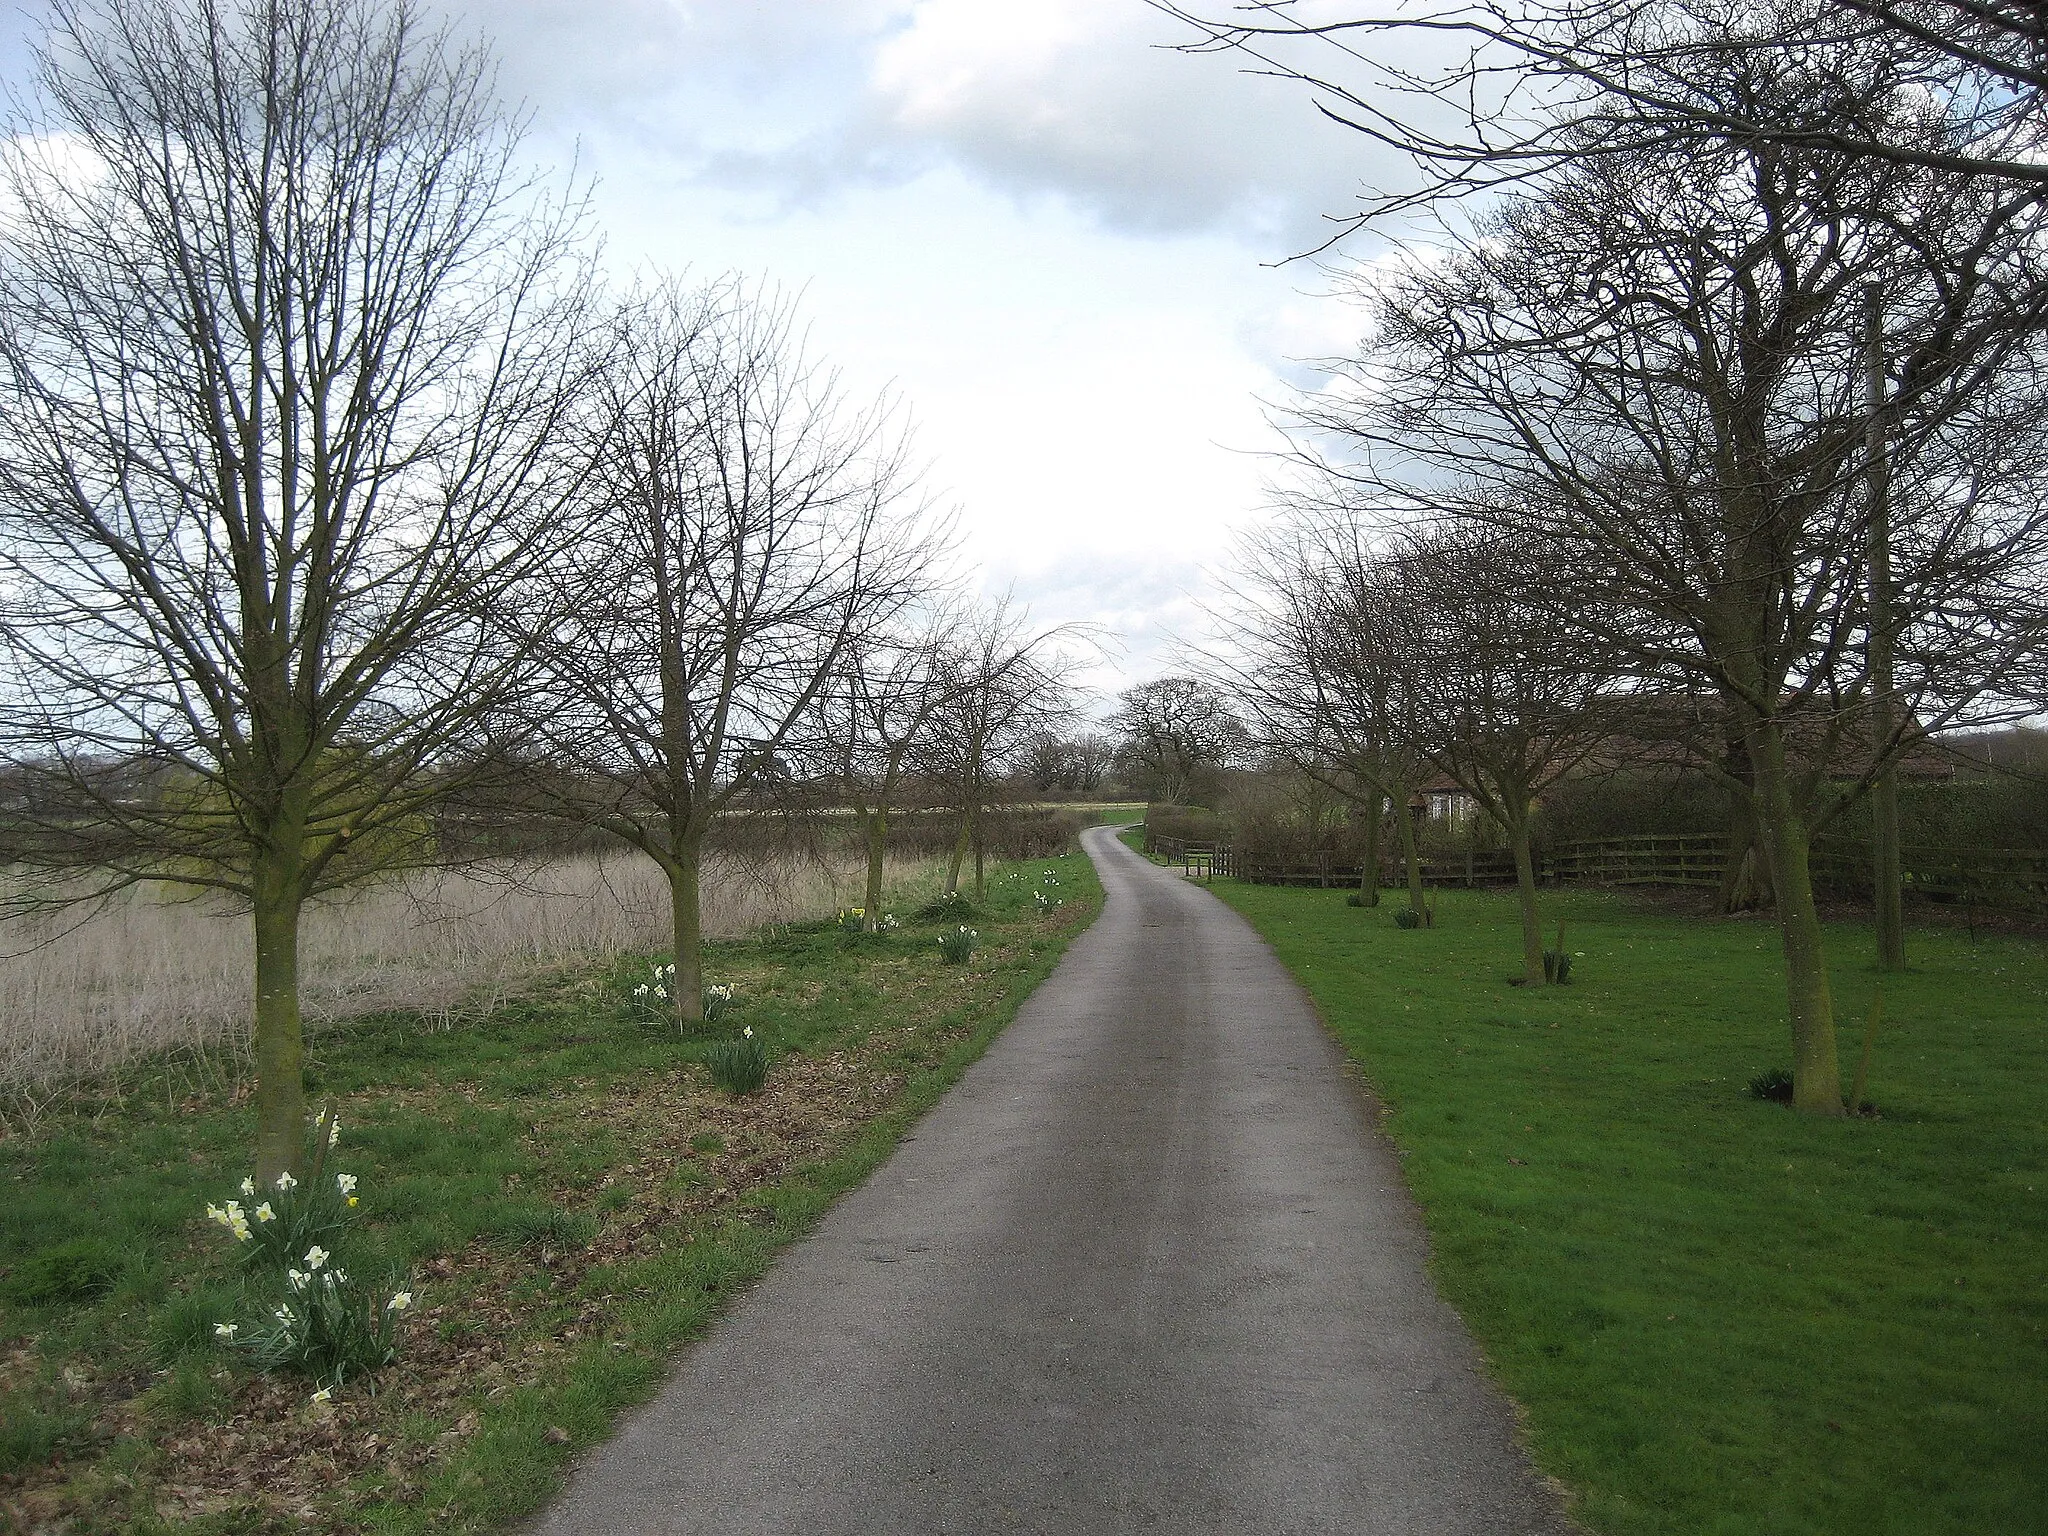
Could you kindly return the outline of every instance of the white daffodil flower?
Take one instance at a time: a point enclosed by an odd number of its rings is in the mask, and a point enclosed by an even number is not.
[[[280,1191],[288,1191],[297,1186],[297,1181],[289,1171],[284,1171],[279,1174],[275,1184],[276,1189]]]
[[[387,1310],[396,1313],[402,1313],[410,1309],[413,1304],[412,1294],[408,1291],[398,1291],[387,1302]]]
[[[252,1177],[245,1177],[241,1182],[240,1188],[244,1195],[253,1196],[257,1191]]]
[[[315,1404],[324,1404],[330,1401],[332,1397],[332,1388],[323,1388],[313,1393],[310,1401]]]
[[[327,1144],[330,1149],[337,1144],[341,1128],[337,1119],[330,1122]]]
[[[216,1337],[228,1341],[232,1341],[238,1332],[238,1324],[231,1322],[223,1322],[215,1325],[213,1330]]]
[[[343,1195],[348,1195],[353,1193],[358,1183],[357,1176],[345,1173],[336,1175],[338,1188]]]
[[[308,1249],[305,1256],[309,1269],[318,1270],[327,1260],[330,1255],[323,1247],[316,1244]]]
[[[309,1277],[305,1272],[294,1267],[287,1270],[287,1280],[292,1289],[297,1290],[303,1289]]]
[[[275,1219],[275,1214],[272,1207],[268,1202],[264,1202],[254,1211],[255,1219],[259,1222],[268,1222]]]

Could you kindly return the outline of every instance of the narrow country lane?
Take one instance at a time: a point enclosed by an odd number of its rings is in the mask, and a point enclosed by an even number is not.
[[[1243,1535],[1563,1532],[1570,1527],[1512,1442],[1510,1408],[1479,1372],[1470,1338],[1427,1280],[1422,1230],[1358,1091],[1294,983],[1249,926],[1208,894],[1149,864],[1099,827],[1083,837],[1109,893],[1103,913],[994,1045],[866,1186],[847,1195],[681,1363],[660,1396],[589,1459],[535,1529],[549,1536],[726,1533],[1228,1533]]]

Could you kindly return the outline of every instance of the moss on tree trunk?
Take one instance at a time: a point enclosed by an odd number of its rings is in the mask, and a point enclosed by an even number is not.
[[[1515,862],[1524,951],[1524,985],[1541,987],[1545,982],[1540,915],[1529,824],[1526,815],[1512,818],[1508,828]]]
[[[686,1025],[702,1021],[703,1013],[701,898],[702,834],[696,832],[679,839],[667,868],[671,900],[673,973],[670,978],[671,1001],[678,1023]]]
[[[1760,816],[1770,856],[1785,963],[1794,1057],[1794,1105],[1801,1113],[1838,1116],[1844,1113],[1833,1009],[1819,919],[1811,879],[1808,832],[1792,793],[1781,728],[1775,720],[1760,721],[1751,734],[1751,749]]]
[[[252,888],[255,964],[253,1046],[257,1075],[255,1102],[257,1117],[255,1177],[266,1189],[285,1171],[300,1175],[306,1151],[306,1103],[303,1078],[304,1045],[298,986],[299,923],[302,906],[294,858],[270,858],[256,868]]]

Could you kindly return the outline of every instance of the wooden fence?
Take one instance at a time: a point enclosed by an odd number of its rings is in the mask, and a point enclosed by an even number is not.
[[[1718,834],[1650,835],[1573,841],[1543,851],[1536,860],[1541,883],[1709,887],[1719,884],[1725,861],[1724,839]],[[1924,900],[2030,913],[2048,912],[2048,851],[1908,846],[1902,853],[1908,892]],[[1234,876],[1253,883],[1334,888],[1357,885],[1360,866],[1329,858],[1290,864],[1244,859],[1228,844],[1155,837],[1148,850],[1197,877]],[[1813,843],[1812,866],[1817,888],[1843,899],[1867,898],[1872,885],[1869,848],[1857,839],[1820,837]],[[1423,880],[1429,886],[1469,888],[1512,885],[1515,878],[1512,856],[1505,852],[1434,854],[1422,860]],[[1398,853],[1382,860],[1381,884],[1396,887],[1406,878]]]

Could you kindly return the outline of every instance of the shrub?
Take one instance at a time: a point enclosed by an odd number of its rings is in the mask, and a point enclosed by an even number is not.
[[[207,1215],[236,1238],[242,1262],[249,1267],[283,1273],[308,1249],[337,1247],[355,1219],[357,1177],[346,1173],[327,1175],[327,1158],[339,1139],[340,1127],[331,1108],[315,1124],[313,1149],[304,1181],[282,1172],[268,1191],[259,1190],[252,1179],[245,1177],[240,1188],[245,1198],[260,1202],[246,1212],[238,1200],[207,1206]]]
[[[715,1085],[727,1094],[737,1097],[757,1091],[762,1087],[768,1074],[769,1062],[765,1042],[755,1036],[749,1026],[738,1039],[717,1042],[706,1049],[703,1061]]]
[[[958,890],[951,890],[914,912],[916,918],[923,921],[956,921],[978,915],[973,903]]]
[[[0,1475],[18,1472],[47,1462],[67,1440],[90,1427],[92,1415],[82,1408],[66,1408],[53,1411],[10,1403],[8,1412],[0,1417]]]
[[[514,1204],[500,1209],[490,1220],[489,1229],[512,1244],[543,1246],[564,1250],[585,1249],[595,1238],[600,1226],[597,1218],[586,1213],[571,1212],[551,1205],[536,1202]]]
[[[1417,929],[1424,925],[1422,914],[1413,907],[1404,906],[1396,909],[1394,917],[1397,926],[1403,929]]]
[[[1543,973],[1547,984],[1563,985],[1570,984],[1574,955],[1564,947],[1564,926],[1560,924],[1554,948],[1545,949],[1542,955]]]
[[[938,943],[944,963],[955,965],[967,963],[978,944],[979,933],[963,924],[939,936]]]
[[[104,1238],[82,1237],[63,1242],[39,1252],[22,1264],[8,1277],[3,1290],[7,1300],[19,1305],[37,1306],[89,1300],[112,1290],[125,1265],[122,1253]]]
[[[312,1377],[322,1384],[314,1399],[322,1402],[350,1376],[369,1374],[396,1360],[398,1320],[414,1305],[409,1289],[368,1286],[328,1263],[331,1255],[316,1245],[300,1256],[309,1268],[286,1270],[286,1295],[259,1325],[244,1328],[234,1323],[219,1324],[215,1334],[224,1343],[242,1352],[258,1369],[267,1372],[286,1370]]]
[[[1794,1077],[1790,1071],[1780,1068],[1772,1068],[1752,1078],[1748,1085],[1748,1092],[1752,1097],[1773,1102],[1789,1103],[1793,1101],[1794,1087]]]
[[[218,1325],[233,1318],[239,1300],[234,1294],[209,1287],[176,1296],[150,1319],[149,1336],[151,1358],[159,1366],[168,1369],[187,1357],[210,1350],[215,1342]]]

